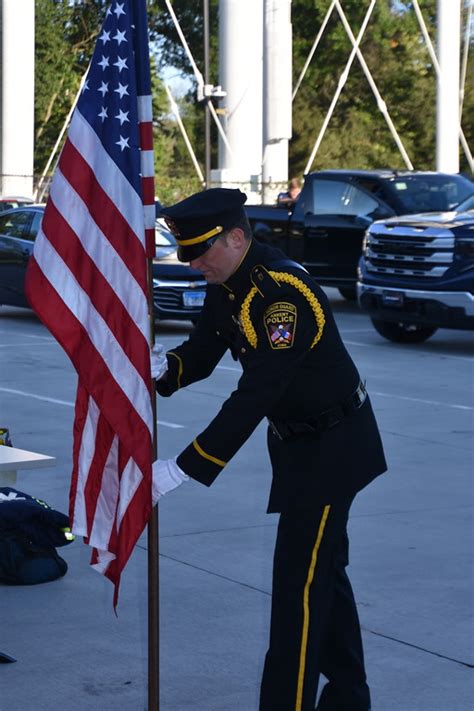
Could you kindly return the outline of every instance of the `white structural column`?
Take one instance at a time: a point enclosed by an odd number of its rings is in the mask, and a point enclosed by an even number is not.
[[[437,115],[436,170],[451,173],[459,173],[459,136],[460,114],[459,88],[460,72],[461,0],[438,0],[437,31],[437,46],[440,71],[437,84]]]
[[[34,0],[1,0],[1,56],[0,137],[1,141],[0,164],[1,194],[6,195],[23,195],[27,197],[33,197],[34,114],[34,100],[35,4]]]
[[[292,134],[292,45],[291,0],[264,0],[264,46],[263,79],[263,149],[262,172],[262,194],[264,204],[274,203],[279,192],[286,189],[288,181],[288,147]]]
[[[263,11],[263,0],[219,0],[219,82],[226,94],[225,98],[221,100],[219,110],[229,147],[219,138],[219,169],[211,171],[211,184],[226,187],[239,188],[248,194],[248,202],[256,203],[260,201],[260,193],[262,149]]]

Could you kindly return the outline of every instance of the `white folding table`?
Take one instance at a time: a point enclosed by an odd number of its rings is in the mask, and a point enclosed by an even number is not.
[[[3,445],[0,445],[0,486],[14,486],[16,482],[17,472],[19,470],[30,469],[42,467],[54,466],[56,460],[55,457]]]

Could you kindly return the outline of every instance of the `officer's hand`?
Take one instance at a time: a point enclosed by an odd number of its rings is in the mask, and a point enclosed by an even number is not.
[[[164,347],[162,344],[155,343],[153,347],[150,352],[150,357],[151,373],[152,379],[160,379],[166,374],[168,367],[167,359]]]
[[[186,475],[176,463],[176,459],[162,460],[157,459],[152,466],[152,497],[153,505],[155,505],[160,497],[166,494],[179,486],[185,481],[189,481],[189,476]]]

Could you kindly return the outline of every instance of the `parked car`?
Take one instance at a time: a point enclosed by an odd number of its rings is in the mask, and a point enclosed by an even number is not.
[[[20,196],[0,196],[0,212],[25,205],[29,205],[34,203],[34,200],[28,197]]]
[[[464,176],[430,172],[379,170],[322,170],[306,175],[304,186],[294,205],[289,209],[285,206],[248,205],[245,209],[256,238],[280,247],[289,257],[299,262],[323,285],[336,287],[346,299],[356,299],[357,266],[362,250],[362,241],[367,227],[375,220],[427,211],[451,210],[474,193],[474,184]]]
[[[152,264],[154,313],[156,320],[172,319],[197,321],[205,298],[206,284],[201,273],[178,261],[176,254],[176,244],[174,236],[157,221],[155,233],[156,239],[156,257]],[[0,305],[20,306],[30,308],[24,293],[24,280],[29,257],[33,250],[34,241],[38,232],[44,212],[44,205],[32,205],[8,210],[0,213]]]
[[[430,338],[439,327],[474,331],[474,197],[463,203],[454,211],[406,216],[375,222],[369,227],[364,242],[363,254],[359,264],[358,297],[361,308],[369,314],[375,329],[388,340],[403,343],[418,343]]]

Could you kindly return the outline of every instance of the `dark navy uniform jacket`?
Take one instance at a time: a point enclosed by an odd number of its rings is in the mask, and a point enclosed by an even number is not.
[[[157,391],[165,397],[179,389],[209,376],[228,348],[244,369],[236,388],[210,423],[177,457],[177,463],[187,475],[209,486],[265,417],[284,422],[304,421],[315,417],[348,398],[358,387],[360,376],[342,342],[325,294],[306,271],[294,263],[289,262],[280,250],[253,240],[237,271],[223,285],[209,285],[203,310],[199,322],[187,341],[167,353],[168,372],[166,381],[157,381]],[[269,429],[268,442],[273,472],[273,477],[268,512],[277,512],[309,508],[354,494],[386,469],[382,444],[368,397],[360,408],[342,419],[336,426],[319,434],[311,433],[282,441]]]

